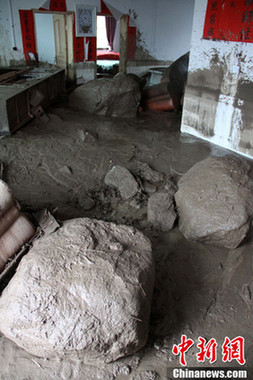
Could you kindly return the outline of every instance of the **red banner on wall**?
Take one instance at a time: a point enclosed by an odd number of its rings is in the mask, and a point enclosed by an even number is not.
[[[50,3],[50,11],[54,11],[65,12],[67,8],[66,7],[66,0],[51,0]]]
[[[75,15],[74,13],[73,31],[73,50],[74,62],[83,62],[84,60],[84,37],[76,37],[75,17]]]
[[[127,59],[130,60],[135,60],[136,48],[136,27],[132,27],[128,26],[127,37]]]
[[[108,15],[112,16],[111,12],[110,11],[106,5],[103,0],[101,0],[101,10],[100,14],[104,15]]]
[[[28,53],[32,53],[35,57],[36,55],[36,47],[34,29],[34,24],[33,11],[31,10],[19,10],[20,19],[22,35],[23,47],[23,48],[24,53],[26,61],[32,59],[30,58]]]
[[[74,21],[73,28],[73,42],[74,58],[74,62],[84,62],[85,57],[84,46],[84,37],[76,37],[75,19]],[[88,57],[87,61],[96,61],[96,37],[86,37],[85,39],[86,43],[89,42],[88,49]]]
[[[203,38],[205,39],[248,42],[253,42],[253,0],[208,0],[208,5],[207,5],[204,29],[203,34]]]
[[[86,43],[89,42],[88,51],[88,59],[86,60],[91,61],[96,61],[97,54],[96,51],[96,37],[86,37]]]

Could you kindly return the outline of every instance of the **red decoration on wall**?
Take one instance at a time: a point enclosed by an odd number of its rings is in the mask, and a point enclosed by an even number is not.
[[[203,34],[204,39],[247,42],[253,42],[253,0],[208,0],[208,5],[207,5],[204,29]]]
[[[96,37],[86,37],[86,44],[89,40],[88,53],[88,59],[86,60],[91,61],[96,61]]]
[[[101,10],[100,14],[104,15],[108,15],[112,16],[112,14],[106,5],[103,0],[101,0]]]
[[[23,47],[25,58],[28,62],[31,59],[28,53],[33,53],[35,57],[36,55],[36,45],[35,41],[34,24],[33,11],[31,10],[19,10],[20,19],[22,35]]]
[[[136,27],[132,27],[128,26],[127,37],[127,59],[130,60],[135,60],[136,48]]]
[[[75,25],[75,21],[74,20],[73,29],[73,50],[74,62],[83,62],[84,60],[84,37],[76,37]]]
[[[51,0],[50,3],[50,11],[54,11],[65,12],[67,10],[66,5],[66,0]]]
[[[73,31],[73,54],[74,62],[83,62],[84,60],[84,37],[76,37],[75,17],[75,12],[74,14]]]

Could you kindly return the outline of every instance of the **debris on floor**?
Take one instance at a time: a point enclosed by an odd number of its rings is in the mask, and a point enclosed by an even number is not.
[[[122,380],[170,378],[170,370],[179,366],[179,358],[172,353],[173,344],[180,344],[182,333],[196,343],[186,354],[188,367],[205,367],[208,363],[198,363],[196,358],[198,337],[215,338],[218,344],[217,367],[236,367],[236,361],[223,363],[221,349],[225,337],[232,339],[238,336],[245,337],[245,356],[248,366],[253,362],[252,331],[253,286],[252,265],[253,239],[252,232],[239,248],[233,250],[188,240],[181,234],[176,221],[172,230],[164,232],[151,226],[147,219],[147,200],[152,194],[165,190],[173,197],[179,179],[194,165],[210,156],[219,157],[234,154],[208,142],[186,134],[180,134],[180,114],[172,112],[157,113],[153,112],[141,113],[137,119],[118,119],[74,112],[66,107],[55,106],[49,113],[50,119],[48,123],[34,119],[25,127],[12,136],[0,138],[0,161],[5,164],[4,179],[13,191],[24,211],[33,212],[46,208],[61,220],[86,217],[135,227],[151,240],[155,264],[155,283],[149,325],[149,338],[146,345],[137,352],[111,363],[102,364],[88,363],[82,355],[74,359],[67,355],[62,358],[50,356],[46,359],[29,354],[0,333],[0,379],[16,379],[17,373],[21,379],[51,379],[55,380],[90,379]],[[118,190],[104,184],[104,179],[109,170],[117,165],[127,168],[133,175],[139,186],[138,192],[131,198],[123,200]],[[144,163],[165,177],[161,182],[149,182],[145,177],[145,172],[139,162]],[[86,131],[97,137],[90,142],[83,142]],[[252,160],[241,159],[253,168]],[[69,280],[68,289],[73,289]]]
[[[98,115],[129,118],[135,118],[137,115],[137,108],[141,97],[139,84],[130,76],[126,74],[120,73],[112,78],[106,78],[96,79],[78,87],[70,94],[69,99],[70,106],[74,109],[85,112],[94,113]]]
[[[186,53],[171,65],[163,72],[163,76],[160,83],[153,86],[147,87],[142,90],[142,96],[141,105],[144,110],[164,111],[168,111],[177,110],[181,108],[183,103],[183,98],[184,90],[187,79],[189,59],[189,53]]]
[[[251,166],[241,159],[230,155],[223,157],[211,157],[196,164],[185,174],[183,175],[178,184],[179,188],[175,196],[177,206],[179,214],[179,226],[180,230],[187,239],[215,245],[232,249],[237,248],[245,239],[250,229],[253,212],[253,179],[250,175]]]
[[[45,358],[79,353],[87,360],[111,362],[125,355],[133,354],[146,344],[149,330],[149,318],[154,282],[154,265],[150,240],[139,231],[131,227],[85,218],[66,220],[57,231],[36,240],[28,253],[22,260],[15,275],[4,290],[0,299],[0,331],[18,345],[34,355]]]

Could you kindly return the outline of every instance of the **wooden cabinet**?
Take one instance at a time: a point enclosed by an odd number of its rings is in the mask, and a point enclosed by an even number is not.
[[[31,97],[35,90],[39,91],[43,98],[40,105],[44,108],[56,100],[59,95],[64,93],[65,89],[65,69],[40,69],[27,70],[22,76],[27,79],[22,83],[10,83],[0,84],[0,135],[8,135],[15,131],[31,120],[30,112],[31,104],[30,106]]]

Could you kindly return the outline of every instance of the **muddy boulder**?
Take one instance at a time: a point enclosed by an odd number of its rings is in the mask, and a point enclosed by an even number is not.
[[[140,101],[141,97],[140,89],[138,83],[130,76],[126,74],[120,73],[112,78],[106,78],[96,79],[80,86],[73,91],[69,98],[70,106],[80,111],[93,113],[104,116],[134,118],[137,114],[137,107]]]
[[[62,356],[80,353],[84,360],[111,362],[123,356],[131,354],[143,347],[147,341],[150,309],[154,280],[154,268],[150,241],[139,231],[131,227],[85,218],[80,218],[67,221],[56,232],[38,239],[30,251],[22,260],[15,275],[3,292],[0,301],[0,331],[22,348],[35,355],[42,357]]]
[[[234,249],[240,245],[246,237],[250,228],[253,210],[253,181],[250,175],[250,165],[234,155],[228,155],[223,157],[211,157],[200,162],[194,165],[188,172],[183,175],[178,184],[178,190],[175,195],[176,203],[179,215],[179,227],[184,236],[190,240],[197,241],[227,248]]]

